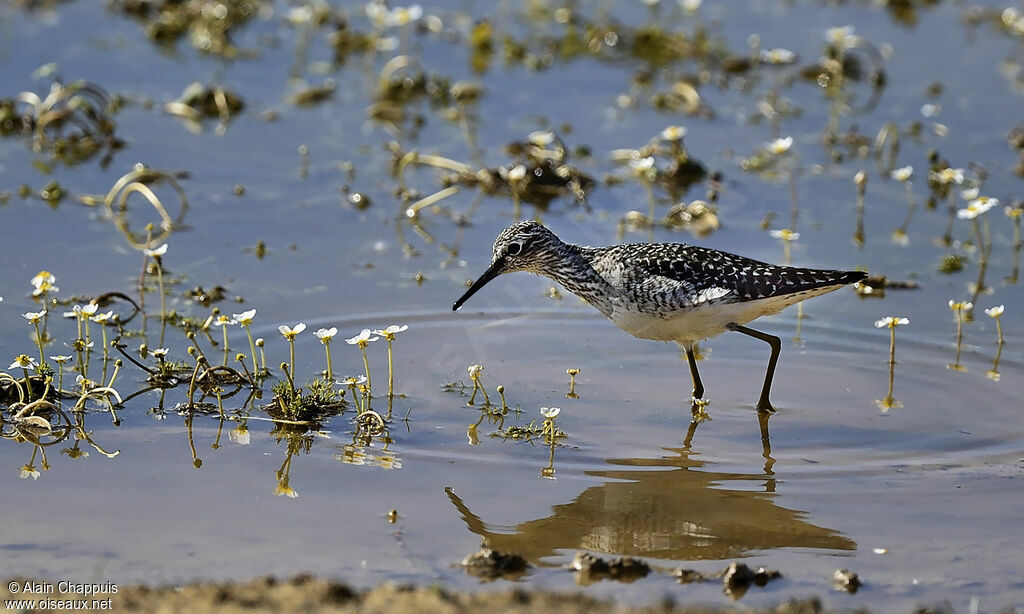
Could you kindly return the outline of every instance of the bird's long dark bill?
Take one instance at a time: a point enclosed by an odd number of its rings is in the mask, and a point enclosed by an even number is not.
[[[453,305],[453,311],[457,311],[468,299],[485,285],[500,274],[500,262],[495,261],[472,285]]]

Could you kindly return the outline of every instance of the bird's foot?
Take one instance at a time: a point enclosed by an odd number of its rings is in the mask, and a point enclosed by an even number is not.
[[[706,420],[710,420],[710,416],[706,410],[706,409],[710,404],[710,400],[706,399],[693,397],[691,400],[691,410],[692,420],[697,423],[702,422]]]
[[[772,414],[777,411],[767,399],[762,399],[757,403],[756,409],[760,412],[768,414]]]

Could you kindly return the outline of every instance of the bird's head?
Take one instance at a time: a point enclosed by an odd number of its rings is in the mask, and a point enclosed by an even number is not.
[[[544,273],[547,266],[555,264],[559,258],[559,247],[564,244],[558,237],[539,222],[529,220],[515,223],[501,232],[494,241],[490,266],[453,305],[453,310],[458,310],[469,298],[490,281],[501,274],[522,271]]]

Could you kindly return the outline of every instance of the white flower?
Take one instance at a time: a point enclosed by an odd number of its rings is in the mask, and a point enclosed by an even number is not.
[[[538,147],[545,147],[549,145],[554,141],[555,135],[553,131],[535,131],[530,133],[527,137],[528,142]]]
[[[224,326],[235,325],[237,322],[232,318],[224,314],[221,314],[214,320],[213,325],[218,326]]]
[[[902,182],[909,180],[912,175],[913,171],[913,167],[909,165],[904,167],[898,168],[891,171],[890,175],[894,180]]]
[[[37,480],[41,472],[35,469],[33,465],[29,464],[21,467],[20,469],[19,476],[22,479],[26,479],[30,477],[34,480]]]
[[[769,235],[774,238],[780,239],[784,241],[794,241],[799,239],[801,233],[786,229],[782,229],[778,230],[770,230]]]
[[[346,343],[353,345],[358,345],[361,347],[365,347],[370,342],[376,341],[380,338],[372,335],[372,331],[368,328],[362,330],[359,334],[351,338],[346,338]]]
[[[161,257],[167,253],[168,248],[168,244],[164,242],[164,244],[156,248],[150,249],[144,249],[144,255],[151,257]]]
[[[9,369],[14,369],[18,368],[28,370],[35,370],[37,364],[35,359],[25,354],[21,354],[15,358],[9,367]]]
[[[281,324],[278,328],[279,332],[288,340],[292,340],[299,334],[305,330],[307,324],[299,322],[293,327],[289,327]]]
[[[673,142],[681,140],[687,133],[687,128],[682,126],[673,125],[665,128],[660,134],[661,138],[666,141]]]
[[[109,321],[114,315],[113,311],[109,311],[102,313],[97,313],[96,315],[92,316],[91,320],[96,323],[103,324]]]
[[[21,315],[32,324],[37,324],[46,314],[48,310],[44,309],[38,312],[27,312]]]
[[[390,26],[404,26],[419,20],[422,16],[423,12],[422,5],[415,4],[408,7],[397,7],[389,11],[385,19],[385,25]]]
[[[338,384],[346,386],[354,386],[358,387],[366,384],[368,380],[365,375],[360,375],[358,376],[350,376],[343,379],[337,382]]]
[[[71,360],[73,356],[67,355],[52,355],[48,357],[58,364],[62,364]]]
[[[241,425],[229,431],[229,440],[239,445],[250,445],[250,434],[247,427],[245,425]]]
[[[58,292],[59,288],[55,286],[55,278],[53,274],[46,270],[38,272],[30,281],[34,288],[32,295],[34,296],[39,296],[48,292]]]
[[[973,303],[968,301],[956,302],[952,300],[949,300],[948,304],[951,310],[956,311],[969,310],[973,308]]]
[[[507,173],[507,177],[508,181],[513,182],[517,182],[521,181],[525,178],[526,174],[526,168],[523,164],[519,164],[510,169]]]
[[[365,9],[365,13],[370,22],[377,27],[382,27],[385,25],[389,12],[386,6],[382,2],[372,1],[366,4]]]
[[[375,38],[374,45],[375,50],[383,52],[389,52],[398,49],[400,42],[398,37],[394,36],[383,36]]]
[[[634,173],[639,176],[651,176],[655,171],[654,165],[655,161],[653,157],[647,156],[629,160],[629,165]]]
[[[560,412],[560,407],[541,407],[540,412],[543,416],[549,419],[555,418]]]
[[[680,0],[680,3],[683,9],[689,12],[694,12],[698,10],[701,4],[702,0]]]
[[[88,391],[97,387],[98,386],[97,382],[89,379],[80,374],[76,376],[76,384],[84,391]]]
[[[81,313],[84,318],[90,318],[95,315],[98,310],[98,305],[95,303],[90,303],[81,307]]]
[[[854,26],[843,26],[841,27],[834,27],[826,30],[826,40],[830,43],[839,46],[846,46],[853,35],[854,31]]]
[[[901,325],[909,325],[909,319],[905,317],[892,316],[888,316],[874,322],[874,326],[877,328],[890,327],[895,327]]]
[[[161,358],[167,355],[169,348],[159,348],[149,351],[152,355],[158,358]]]
[[[976,199],[979,193],[979,187],[973,187],[965,189],[960,192],[961,198],[966,201],[970,201]]]
[[[480,374],[484,369],[483,365],[477,364],[468,367],[467,370],[471,378],[474,379],[478,378]]]
[[[287,479],[285,482],[276,486],[274,492],[275,496],[286,496],[290,498],[297,498],[299,495],[294,489],[287,485]]]
[[[995,307],[985,309],[985,314],[993,318],[997,318],[1003,314],[1005,307],[1004,305],[1000,305]]]
[[[337,334],[338,330],[336,327],[331,327],[330,329],[324,328],[319,328],[316,332],[312,333],[325,344],[327,343]]]
[[[952,183],[959,184],[963,183],[964,177],[963,169],[951,168],[946,168],[939,171],[930,171],[929,175],[929,179],[940,184],[947,185]]]
[[[390,325],[386,328],[373,330],[373,334],[379,335],[390,341],[394,340],[396,334],[404,331],[408,329],[408,325]]]
[[[247,326],[251,324],[254,318],[256,313],[256,309],[254,308],[243,312],[238,314],[233,314],[232,317],[239,323],[243,326]]]
[[[31,283],[35,288],[39,288],[45,285],[51,285],[55,283],[55,277],[48,271],[43,270],[38,273],[31,279]]]
[[[767,143],[767,148],[769,152],[776,155],[780,155],[787,152],[791,148],[793,141],[793,137],[781,137]]]
[[[967,208],[958,210],[957,217],[961,219],[973,219],[985,213],[993,207],[999,204],[998,199],[982,196],[970,202]]]
[[[766,63],[778,65],[790,64],[796,61],[796,54],[791,50],[780,48],[775,48],[777,49],[762,50],[760,56],[762,61]]]

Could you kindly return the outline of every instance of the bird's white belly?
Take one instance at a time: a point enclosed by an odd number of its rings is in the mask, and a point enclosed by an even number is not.
[[[676,341],[685,345],[716,336],[727,331],[730,323],[743,325],[761,316],[777,313],[786,307],[816,295],[827,293],[840,287],[836,286],[756,300],[728,303],[706,303],[695,307],[678,310],[666,317],[652,315],[619,304],[608,318],[621,329],[639,338],[663,341]]]

